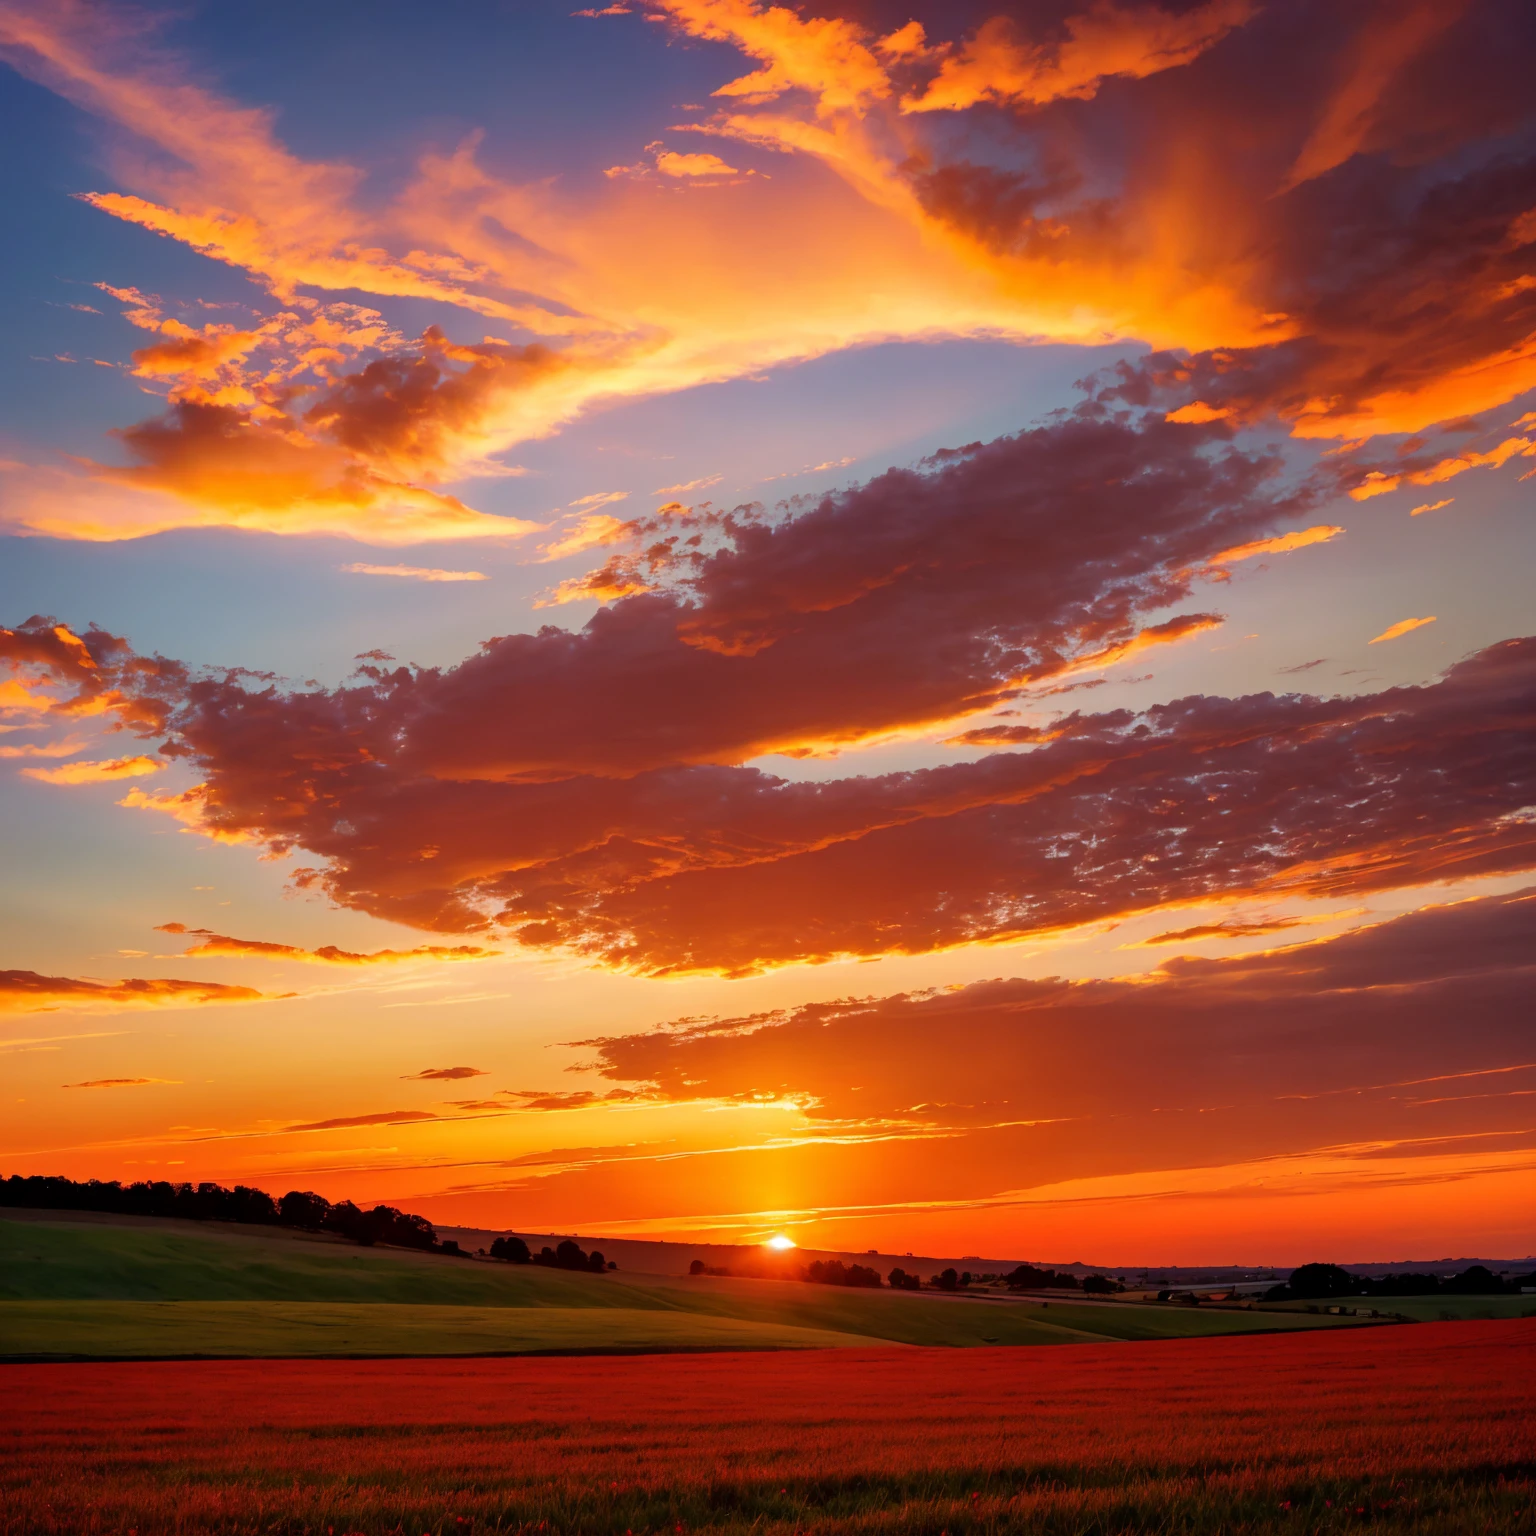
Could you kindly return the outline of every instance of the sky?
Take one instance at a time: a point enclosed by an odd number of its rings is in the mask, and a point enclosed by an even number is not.
[[[0,0],[1,195],[9,212],[0,321],[0,1172],[294,1187],[481,1227],[1115,1263],[1295,1263],[1536,1252],[1536,100],[1536,14],[1511,0],[1030,0],[772,5],[756,0],[219,6]]]

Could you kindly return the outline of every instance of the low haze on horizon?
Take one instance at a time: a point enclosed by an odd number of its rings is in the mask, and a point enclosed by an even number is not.
[[[1511,0],[1089,0],[521,3],[218,6],[0,0],[9,243],[0,388],[1,1174],[236,1182],[402,1206],[441,1224],[615,1237],[1162,1265],[1526,1255],[1536,1249],[1536,263],[1536,15]]]

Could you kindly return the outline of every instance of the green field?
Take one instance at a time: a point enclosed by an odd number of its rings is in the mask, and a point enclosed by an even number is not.
[[[1388,1317],[1397,1316],[1419,1322],[1436,1321],[1493,1320],[1536,1316],[1536,1295],[1468,1296],[1429,1295],[1420,1297],[1345,1298],[1341,1305],[1369,1307]],[[1299,1313],[1310,1307],[1326,1308],[1329,1302],[1283,1303],[1285,1310]]]
[[[959,1347],[1097,1342],[1354,1326],[1350,1320],[1293,1311],[1229,1312],[1153,1306],[983,1300],[845,1289],[784,1281],[570,1273],[352,1245],[283,1230],[26,1219],[0,1221],[0,1357],[427,1355],[807,1347],[901,1344]]]
[[[128,1302],[98,1301],[11,1301],[0,1306],[0,1358],[340,1357],[653,1352],[870,1346],[872,1339],[828,1331],[676,1312],[622,1308],[481,1307],[288,1301]]]

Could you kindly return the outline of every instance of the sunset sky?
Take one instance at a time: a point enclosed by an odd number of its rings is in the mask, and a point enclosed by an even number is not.
[[[0,0],[6,226],[0,429],[0,1172],[232,1181],[403,1206],[440,1222],[555,1231],[1148,1264],[1528,1255],[1536,1240],[1536,10],[1515,0],[858,0],[780,8],[752,0],[176,5]]]

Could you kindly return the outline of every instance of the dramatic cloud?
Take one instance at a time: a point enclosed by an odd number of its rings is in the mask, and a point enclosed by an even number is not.
[[[175,527],[226,524],[279,533],[331,532],[378,544],[407,543],[426,538],[517,537],[535,525],[483,514],[418,482],[453,473],[507,472],[476,463],[476,431],[495,400],[543,369],[564,366],[540,347],[454,346],[433,326],[413,346],[383,323],[378,313],[352,304],[304,302],[245,331],[214,323],[194,328],[166,313],[166,302],[133,289],[109,289],[131,323],[173,339],[133,353],[133,373],[166,391],[165,413],[114,433],[134,462],[126,466],[96,464],[86,485],[56,471],[24,475],[12,495],[11,521],[29,531],[92,539],[134,537]],[[347,372],[344,363],[383,350],[360,368]]]
[[[0,1013],[25,1013],[70,1010],[109,1011],[134,1008],[268,1000],[268,995],[247,987],[184,980],[135,978],[112,981],[102,981],[49,976],[26,970],[0,970]]]
[[[450,961],[481,959],[495,956],[499,951],[478,946],[418,946],[408,950],[384,950],[362,953],[346,951],[332,945],[309,949],[271,942],[241,939],[218,934],[206,929],[190,929],[181,923],[173,922],[157,926],[155,931],[198,938],[199,942],[184,952],[182,958],[211,957],[238,957],[286,960],[352,966],[396,963],[417,960]]]
[[[477,656],[444,673],[366,666],[360,687],[304,695],[311,728],[332,732],[335,772],[368,757],[440,779],[545,780],[582,772],[612,777],[688,763],[734,763],[767,752],[803,753],[947,721],[998,705],[1022,687],[1076,667],[1107,665],[1150,645],[1181,640],[1220,621],[1200,612],[1148,623],[1151,614],[1189,598],[1209,556],[1266,531],[1303,501],[1279,480],[1276,460],[1232,448],[1221,431],[1108,419],[1094,409],[990,444],[943,451],[918,470],[894,470],[788,518],[748,507],[727,514],[671,508],[626,526],[637,552],[614,556],[595,579],[628,594],[575,634],[554,628],[489,641]],[[251,750],[270,729],[273,754],[285,754],[284,694],[249,689],[238,674],[190,687],[197,755],[223,756],[212,737],[234,729]],[[39,622],[16,632],[15,655],[33,645],[40,667],[65,644]],[[99,648],[115,680],[118,642],[90,634],[78,646]],[[81,696],[103,684],[91,668]],[[78,678],[63,657],[60,677]]]
[[[332,693],[249,692],[238,678],[191,681],[168,723],[176,749],[208,776],[197,798],[204,824],[223,835],[318,853],[327,863],[299,874],[344,905],[446,931],[498,924],[527,946],[564,945],[605,963],[659,974],[700,969],[742,974],[766,965],[996,940],[1221,896],[1366,891],[1536,865],[1536,786],[1527,745],[1536,713],[1536,640],[1503,642],[1452,668],[1442,682],[1359,697],[1187,698],[1137,714],[1071,715],[1047,727],[1005,727],[981,740],[1031,747],[949,767],[824,782],[788,782],[752,768],[704,763],[653,768],[609,756],[606,772],[482,777],[452,749],[435,772],[413,738],[419,728],[437,753],[472,722],[503,722],[517,711],[484,677],[462,684],[490,651],[451,674],[365,671],[361,684]],[[679,645],[745,680],[735,697],[745,712],[759,651],[736,656]],[[599,616],[587,635],[634,634],[618,609]],[[578,692],[566,707],[600,717],[608,702]],[[629,690],[659,653],[639,648]],[[651,636],[657,597],[646,597],[640,636]],[[918,631],[931,655],[942,632],[936,624]],[[760,626],[784,622],[765,608],[753,615]],[[674,627],[691,611],[668,605]],[[652,735],[679,722],[656,716]]]
[[[344,905],[440,931],[504,929],[526,946],[559,946],[641,972],[726,971],[1007,938],[1225,894],[1382,888],[1536,863],[1527,808],[1536,801],[1528,752],[1536,642],[1511,641],[1460,664],[1439,684],[1360,698],[1189,698],[1145,712],[975,726],[954,739],[968,746],[1017,747],[979,762],[880,777],[792,784],[743,763],[767,751],[802,755],[1045,697],[1038,685],[1208,631],[1220,617],[1198,611],[1151,623],[1151,615],[1187,598],[1213,558],[1321,541],[1331,524],[1276,537],[1267,531],[1306,502],[1277,483],[1273,462],[1232,448],[1226,427],[1114,418],[1090,404],[1044,428],[938,455],[920,471],[893,471],[789,517],[668,507],[625,526],[629,546],[602,570],[637,592],[600,611],[583,630],[499,637],[455,669],[408,669],[371,656],[344,688],[295,691],[238,672],[197,677],[96,630],[79,637],[44,618],[0,635],[0,655],[53,712],[108,711],[202,775],[196,788],[158,797],[131,790],[123,804],[166,811],[206,835],[320,856],[296,877]],[[362,963],[365,958],[208,936],[205,951]]]
[[[1396,1143],[1439,1152],[1497,1138],[1528,1139],[1536,1069],[1526,1017],[1536,966],[1536,892],[1424,910],[1340,937],[1227,960],[1172,959],[1151,979],[1109,982],[999,980],[921,994],[846,1000],[736,1019],[688,1020],[643,1033],[588,1041],[602,1076],[671,1100],[792,1101],[829,1130],[962,1137],[957,1148],[925,1150],[973,1192],[1148,1168],[1239,1162],[1350,1144],[1384,1154]]]
[[[576,1210],[611,1219],[611,1230],[739,1232],[744,1242],[796,1222],[832,1246],[864,1248],[892,1229],[925,1252],[1027,1253],[1057,1261],[1117,1253],[1170,1262],[1197,1245],[1217,1263],[1279,1242],[1292,1262],[1331,1246],[1339,1255],[1398,1254],[1425,1232],[1472,1221],[1518,1245],[1536,1145],[1530,1118],[1536,1071],[1527,1024],[1535,901],[1527,894],[1428,910],[1338,939],[1224,961],[1175,960],[1139,982],[997,981],[895,997],[855,998],[588,1041],[603,1077],[681,1104],[746,1113],[775,1129],[744,1144],[581,1146],[508,1161],[462,1189],[525,1223]]]
[[[89,193],[90,205],[249,273],[277,306],[214,324],[139,290],[107,288],[152,340],[130,359],[135,376],[165,396],[165,412],[118,433],[130,463],[22,475],[9,518],[34,532],[105,540],[203,524],[346,535],[378,544],[528,533],[529,525],[480,513],[435,485],[506,468],[496,454],[558,429],[597,402],[678,390],[869,341],[947,335],[1143,340],[1164,351],[1101,386],[1108,396],[1156,405],[1174,425],[1278,419],[1299,436],[1352,442],[1477,416],[1536,387],[1536,210],[1531,202],[1536,126],[1528,85],[1536,46],[1511,0],[1259,6],[1245,0],[949,8],[883,33],[866,10],[808,15],[751,0],[663,0],[654,13],[679,33],[735,49],[710,100],[677,128],[729,142],[731,155],[651,144],[649,158],[607,179],[508,183],[479,164],[476,140],[423,158],[387,204],[369,192],[369,167],[300,158],[278,142],[270,114],[221,99],[152,47],[151,32],[95,5],[8,2],[0,10],[0,50],[19,69],[115,126],[120,191]],[[1432,483],[1533,452],[1527,439],[1490,439],[1461,453],[1388,468],[1340,464],[1360,491]],[[531,340],[460,339],[446,321],[410,341],[356,295],[432,303]],[[607,582],[565,588],[573,599],[637,590]]]
[[[922,93],[902,102],[906,112],[957,111],[984,101],[1034,107],[1062,99],[1092,100],[1106,77],[1140,78],[1188,63],[1257,12],[1252,0],[1214,0],[1177,15],[1156,6],[1122,7],[1105,0],[1083,13],[1066,17],[1062,36],[1047,45],[1024,39],[1010,16],[994,16],[944,60],[937,74]]]
[[[1536,641],[1499,645],[1456,667],[1440,684],[1351,699],[1257,696],[1234,700],[1195,697],[1149,710],[1061,721],[1056,739],[1027,753],[1001,753],[977,764],[833,785],[748,784],[762,811],[740,822],[717,819],[716,842],[688,868],[672,842],[667,860],[612,840],[591,856],[547,863],[491,883],[523,942],[566,943],[607,962],[661,973],[704,968],[743,973],[774,962],[926,949],[1035,933],[1217,896],[1359,892],[1536,865],[1536,784],[1525,743],[1536,717]],[[741,846],[750,827],[757,835],[734,857],[718,845]]]

